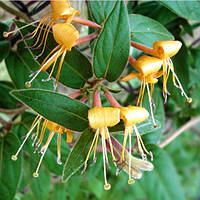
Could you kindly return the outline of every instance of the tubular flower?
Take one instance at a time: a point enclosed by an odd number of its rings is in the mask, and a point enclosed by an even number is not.
[[[73,25],[68,23],[58,23],[53,26],[53,35],[55,40],[58,44],[43,61],[40,66],[39,70],[35,72],[33,78],[28,82],[25,83],[26,87],[30,87],[31,85],[31,83],[37,76],[41,71],[44,72],[53,64],[52,69],[50,73],[48,78],[45,80],[43,81],[48,81],[52,76],[54,69],[56,65],[57,60],[62,54],[58,68],[56,78],[56,86],[57,86],[63,62],[67,51],[71,51],[71,49],[76,43],[76,41],[79,37],[79,33]]]
[[[167,86],[167,81],[169,76],[170,70],[172,73],[172,75],[174,86],[180,89],[181,90],[181,94],[185,96],[186,99],[188,103],[192,102],[192,99],[188,97],[183,88],[176,74],[175,75],[174,67],[172,62],[171,57],[177,54],[180,49],[182,45],[183,44],[179,41],[158,41],[153,43],[153,48],[155,56],[163,60],[163,95],[165,99],[166,102],[167,98],[167,93],[168,95]]]
[[[88,160],[90,155],[93,148],[94,146],[94,154],[93,163],[97,162],[96,161],[96,151],[99,135],[101,136],[102,146],[103,157],[104,171],[104,177],[105,183],[104,188],[105,190],[109,190],[111,186],[107,181],[106,172],[106,162],[108,166],[108,159],[107,152],[106,143],[108,143],[112,155],[113,161],[115,161],[115,157],[113,152],[113,148],[109,133],[108,128],[114,126],[119,123],[120,119],[120,109],[118,108],[104,107],[95,107],[91,109],[90,109],[88,113],[88,117],[90,126],[91,128],[96,129],[96,132],[90,148],[87,157],[86,157],[84,170],[86,169]]]
[[[142,175],[142,174],[141,170],[146,171],[152,171],[154,168],[153,164],[150,162],[146,160],[140,159],[133,156],[126,150],[126,147],[124,153],[125,158],[122,169],[128,174],[129,174],[129,179],[128,183],[131,184],[135,183],[134,179],[141,179]],[[115,138],[111,137],[111,139],[113,143],[113,147],[114,153],[117,159],[120,160],[121,154],[124,149],[121,145]],[[117,173],[118,175],[118,170]]]
[[[148,98],[149,96],[149,101],[151,112],[152,119],[154,124],[154,127],[157,127],[154,118],[152,104],[152,96],[154,88],[154,84],[158,82],[158,78],[162,75],[162,71],[159,71],[163,63],[164,62],[160,59],[153,57],[145,55],[145,56],[140,57],[134,64],[135,69],[139,72],[137,73],[134,72],[129,74],[125,77],[120,79],[120,81],[128,81],[132,79],[137,77],[141,82],[141,85],[139,95],[137,102],[137,106],[138,105],[142,106],[143,97],[144,95],[145,89],[147,86]],[[149,88],[149,87],[149,83],[151,87],[151,92]]]
[[[121,163],[125,162],[125,155],[127,139],[129,136],[129,158],[131,158],[131,134],[133,133],[133,129],[134,129],[137,139],[138,149],[140,153],[142,156],[143,160],[146,160],[146,154],[143,152],[145,152],[151,156],[152,158],[152,153],[147,151],[140,135],[136,126],[136,124],[144,121],[149,117],[149,113],[148,112],[145,108],[141,107],[133,106],[129,106],[127,107],[120,107],[120,120],[121,118],[124,122],[125,127],[124,136],[123,147],[121,155]],[[132,164],[131,159],[129,159],[129,183],[135,182],[134,181],[131,174]]]
[[[39,24],[35,29],[35,30],[27,35],[26,35],[25,39],[28,40],[33,39],[36,35],[37,37],[36,42],[31,46],[29,46],[29,48],[36,49],[40,48],[43,44],[43,48],[41,52],[37,57],[37,58],[41,56],[44,52],[45,49],[48,36],[49,33],[52,28],[58,20],[65,20],[66,23],[71,23],[71,22],[73,18],[76,14],[80,14],[79,11],[78,11],[71,7],[69,0],[61,0],[57,1],[55,0],[51,0],[51,7],[52,9],[50,13],[48,13],[40,20],[35,21],[27,25],[20,28],[21,29],[22,29],[30,25],[32,25],[38,22],[39,22]],[[4,37],[8,37],[8,35],[19,30],[19,29],[16,30],[8,33],[6,32],[4,33]],[[41,40],[39,39],[42,38]],[[43,31],[43,35],[42,33]]]
[[[42,154],[36,170],[33,174],[34,177],[38,177],[39,176],[38,172],[43,159],[45,154],[52,139],[55,133],[57,134],[57,162],[58,164],[62,164],[61,159],[61,134],[66,133],[67,135],[66,143],[71,143],[73,139],[73,136],[72,131],[65,128],[51,121],[44,119],[40,116],[38,115],[35,119],[28,133],[26,134],[24,139],[21,145],[15,155],[12,155],[12,160],[17,160],[17,157],[23,146],[35,128],[37,127],[36,132],[37,133],[33,134],[33,141],[32,146],[35,146],[35,152],[38,150],[42,143],[43,139],[46,129],[47,129],[50,131],[46,142],[39,152],[40,153]],[[40,126],[42,122],[42,127],[40,132]]]

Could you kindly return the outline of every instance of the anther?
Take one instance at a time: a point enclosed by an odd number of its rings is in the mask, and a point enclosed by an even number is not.
[[[30,82],[26,82],[25,85],[26,88],[30,88],[31,87],[31,83]]]
[[[11,158],[14,162],[15,161],[18,159],[16,155],[12,155]]]
[[[135,182],[135,180],[131,178],[131,179],[128,180],[128,184],[134,184]]]
[[[3,37],[6,38],[10,35],[9,34],[8,32],[3,32]]]
[[[187,102],[190,103],[192,102],[192,98],[187,98]]]
[[[34,172],[33,174],[33,178],[34,176],[35,178],[39,177],[39,174],[36,172]]]
[[[110,190],[111,189],[111,185],[108,183],[104,185],[104,189],[106,190]]]

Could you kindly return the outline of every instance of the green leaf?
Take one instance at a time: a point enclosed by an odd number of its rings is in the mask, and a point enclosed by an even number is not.
[[[111,82],[112,82],[119,78],[125,67],[127,63],[128,59],[130,46],[129,29],[128,15],[127,10],[125,6],[124,1],[116,1],[115,5],[113,9],[108,17],[100,34],[97,40],[94,51],[93,65],[95,74],[98,78],[104,78]]]
[[[133,14],[129,15],[130,26],[131,36],[131,40],[144,44],[148,46],[152,47],[153,43],[153,42],[157,41],[168,40],[172,40],[174,39],[173,35],[169,32],[168,31],[163,25],[156,21],[152,19],[151,18],[136,14]]]
[[[10,42],[6,41],[0,41],[0,62],[8,56],[10,48]]]
[[[13,87],[10,86],[10,82],[8,82],[0,81],[0,95],[1,93],[0,100],[0,107],[3,108],[8,109],[12,109],[16,108],[18,101],[16,101],[16,99],[12,97],[9,93],[10,92],[13,90]]]
[[[25,87],[25,82],[30,81],[31,77],[28,76],[30,76],[32,72],[37,71],[39,67],[39,63],[34,60],[33,56],[30,52],[29,50],[25,49],[25,44],[22,42],[20,42],[17,47],[17,51],[11,51],[9,55],[6,60],[5,59],[8,72],[14,84],[15,88],[20,89],[26,88]],[[53,89],[53,84],[52,80],[47,82],[43,82],[42,80],[47,78],[48,77],[47,73],[40,73],[37,77],[32,83],[31,88]]]
[[[145,172],[142,179],[138,181],[139,184],[144,191],[149,200],[161,199],[164,200],[170,200],[174,199],[179,200],[183,200],[185,199],[183,190],[181,186],[179,178],[174,165],[171,159],[167,153],[166,152],[155,145],[148,145],[147,148],[150,151],[152,151],[154,158],[153,165],[154,163],[154,170],[151,172]]]
[[[165,25],[174,20],[177,18],[178,18],[178,16],[162,5],[159,2],[153,1],[149,2],[143,2],[137,6],[136,7],[133,11],[134,14],[139,14],[144,16],[149,17],[159,22],[164,25]],[[150,11],[152,12],[149,12]]]
[[[40,176],[37,178],[33,178],[33,180],[30,186],[31,189],[36,199],[44,200],[48,199],[48,196],[50,191],[50,187],[51,183],[50,176],[49,172],[46,171],[42,169],[40,171]]]
[[[112,1],[106,1],[100,0],[98,1],[89,1],[87,2],[89,13],[90,11],[90,15],[93,20],[94,21],[99,24],[100,24],[104,23],[106,19],[110,13],[116,2],[116,0]]]
[[[89,60],[76,48],[72,48],[72,50],[67,52],[63,63],[59,81],[65,85],[72,88],[78,88],[76,89],[82,88],[90,77],[92,77],[92,66]],[[44,54],[37,60],[41,63],[56,45],[58,45],[55,41],[53,37],[53,34],[50,32],[48,36],[47,42]],[[24,38],[27,34],[32,32],[35,28],[34,26],[30,26],[26,28],[21,30],[21,34],[22,34]],[[39,50],[36,50],[30,49],[33,55],[36,56],[40,54],[42,50],[42,46]],[[29,40],[24,40],[27,45],[27,46],[31,46],[35,43],[36,37],[35,39]],[[19,28],[27,24],[24,23],[19,21],[15,21],[16,24]],[[53,75],[55,77],[57,73],[58,64],[60,59],[58,59]],[[44,30],[43,32],[42,30],[42,36],[43,34]]]
[[[36,112],[45,118],[49,120],[57,123],[71,130],[78,131],[82,131],[86,128],[88,127],[88,121],[87,117],[89,108],[84,104],[80,103],[80,102],[62,94],[57,93],[45,90],[42,90],[31,89],[27,90],[16,90],[11,92],[11,93],[15,98],[24,103],[31,108]]]
[[[185,1],[160,1],[161,3],[173,12],[182,17],[187,19],[200,20],[200,11],[199,6],[200,8],[200,2],[198,0],[194,0],[190,1],[191,0],[187,0]]]
[[[55,134],[49,146],[44,158],[42,162],[42,166],[46,166],[47,169],[51,172],[57,175],[61,175],[62,173],[63,164],[62,165],[57,164],[57,135]],[[22,116],[22,120],[17,124],[13,127],[13,131],[17,136],[18,134],[19,139],[22,140],[21,138],[25,136],[30,129],[33,122],[36,116],[30,113],[25,112]],[[31,167],[29,170],[31,174],[32,179],[33,177],[32,175],[35,170],[39,161],[41,155],[34,153],[35,147],[32,146],[33,141],[30,136],[26,142],[23,147],[23,150],[28,153],[30,159],[25,162],[31,162]],[[66,141],[66,135],[62,133],[61,148],[61,159],[62,163],[64,163],[64,162],[70,151],[68,146],[65,141]],[[46,130],[43,141],[42,142],[43,146],[46,143],[49,132],[50,131]],[[40,132],[42,127],[41,125],[40,130]]]
[[[11,160],[11,157],[13,153],[15,153],[20,145],[19,141],[16,136],[11,133],[7,133],[7,135],[3,137],[0,137],[0,150],[1,148],[0,158],[0,200],[11,200],[14,198],[18,184],[20,176],[21,170],[21,157],[15,162]]]
[[[63,181],[68,181],[72,175],[76,173],[83,165],[86,157],[88,153],[90,146],[94,137],[94,133],[89,129],[86,129],[81,135],[74,146],[67,160],[63,169],[63,173],[62,178]]]

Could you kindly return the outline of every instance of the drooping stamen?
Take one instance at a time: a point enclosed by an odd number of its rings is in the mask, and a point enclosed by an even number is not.
[[[15,155],[12,155],[11,159],[15,161],[17,160],[17,157],[23,146],[27,140],[33,130],[37,125],[39,121],[40,121],[42,117],[40,117],[31,128],[28,133],[27,133],[25,138],[22,143]]]
[[[38,21],[35,21],[20,28],[13,30],[15,31],[7,32],[3,32],[3,37],[7,38],[10,34],[16,33],[18,31],[27,27],[36,23],[40,21],[41,20],[36,20]]]
[[[104,127],[100,129],[100,131],[102,138],[104,146],[101,148],[105,150],[105,158],[108,168],[110,167],[109,164],[107,152],[105,140],[105,127]]]
[[[42,120],[40,120],[38,124],[36,133],[33,138],[34,138],[32,145],[33,146],[34,146],[36,141],[39,134],[40,129],[40,125]]]
[[[131,156],[132,158],[131,152],[132,148],[131,147],[131,132],[129,132],[129,177],[128,184],[134,184],[135,181],[134,180],[132,177],[132,175],[131,168],[132,170],[131,165]]]
[[[126,147],[127,140],[129,131],[129,127],[126,127],[125,130],[124,134],[123,147],[121,155],[121,158],[120,163],[123,163],[125,160],[124,154]]]
[[[61,134],[58,134],[57,137],[57,162],[60,166],[62,164],[61,159]]]
[[[36,170],[33,174],[34,177],[38,177],[39,176],[38,172],[40,167],[45,154],[52,139],[54,135],[54,132],[51,131],[49,134],[47,141],[43,148],[41,150],[42,155],[39,162]]]
[[[148,95],[150,108],[152,119],[154,126],[154,128],[157,128],[156,122],[155,122],[153,110],[152,103],[152,97],[151,97],[148,83],[146,83],[147,87]]]
[[[93,140],[89,150],[84,164],[84,169],[83,167],[82,173],[84,173],[87,167],[87,162],[88,160],[94,145],[95,141],[99,134],[99,129],[97,129]],[[96,151],[95,152],[96,154]]]
[[[42,128],[40,135],[40,137],[37,143],[36,144],[36,148],[38,149],[42,143],[44,135],[47,125],[48,121],[46,119],[43,123]]]
[[[105,142],[105,136],[103,131],[102,136],[102,148],[103,158],[104,172],[104,182],[105,180],[104,189],[106,190],[110,190],[111,186],[107,181],[106,170],[106,151],[105,147],[106,149]]]
[[[153,160],[153,156],[152,152],[147,151],[147,150],[144,144],[140,135],[136,126],[137,125],[133,125],[136,135],[138,144],[138,148],[140,152],[142,155],[143,160],[147,160],[146,154],[144,154],[144,150],[148,155],[150,155],[152,162]]]
[[[177,84],[173,84],[181,90],[181,95],[183,96],[184,95],[188,103],[191,103],[192,102],[192,98],[189,98],[185,92],[176,74],[174,71],[173,63],[172,62],[170,58],[168,58],[167,61],[167,63],[175,78],[178,83],[178,86],[175,85]],[[173,81],[174,83],[176,82],[174,81]]]

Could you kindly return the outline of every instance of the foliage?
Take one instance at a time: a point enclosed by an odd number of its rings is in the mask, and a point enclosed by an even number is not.
[[[52,69],[39,73],[29,89],[25,87],[25,83],[31,79],[30,75],[34,76],[43,61],[57,45],[52,31],[49,32],[44,53],[39,58],[42,48],[29,48],[35,44],[37,37],[28,40],[26,36],[36,29],[35,24],[22,28],[26,23],[19,20],[0,22],[0,146],[0,200],[12,200],[39,199],[44,200],[57,199],[61,200],[70,199],[74,200],[79,199],[124,199],[173,200],[196,199],[200,198],[199,186],[200,164],[199,148],[200,144],[199,124],[194,125],[166,147],[161,148],[160,144],[178,129],[196,117],[200,117],[200,84],[199,80],[200,72],[200,48],[199,37],[200,18],[199,1],[129,1],[100,1],[88,1],[83,4],[87,9],[88,18],[101,26],[96,28],[80,29],[81,35],[88,35],[92,33],[95,37],[67,52],[63,62],[58,85],[55,90],[55,79],[61,58],[56,59],[55,69],[51,80],[47,81]],[[115,163],[110,163],[110,167],[107,171],[107,177],[112,186],[111,191],[103,190],[103,166],[101,144],[98,148],[95,165],[91,166],[83,173],[84,163],[94,137],[95,132],[89,123],[88,116],[88,110],[95,105],[94,97],[96,91],[101,91],[102,106],[112,106],[105,96],[106,92],[112,93],[115,99],[123,106],[136,105],[141,82],[137,79],[133,79],[126,82],[119,82],[120,78],[137,71],[129,64],[129,56],[133,55],[137,59],[147,53],[129,46],[131,42],[137,42],[152,49],[154,41],[179,40],[183,45],[179,52],[173,57],[174,69],[187,94],[193,99],[191,104],[185,101],[178,88],[174,87],[172,75],[170,73],[167,86],[170,94],[166,104],[162,95],[163,83],[163,78],[159,78],[159,82],[155,86],[152,97],[154,105],[154,116],[158,128],[153,128],[153,117],[136,125],[148,150],[154,154],[154,170],[150,172],[144,172],[142,178],[131,185],[127,184],[128,176],[123,170],[117,177]],[[17,150],[22,142],[22,138],[29,131],[36,116],[35,113],[63,128],[68,138],[68,130],[73,131],[73,140],[71,144],[67,144],[64,133],[61,141],[62,166],[56,163],[57,152],[57,136],[54,136],[45,155],[38,179],[32,177],[33,173],[39,161],[40,155],[34,153],[31,137],[27,140],[16,162],[12,161],[11,157]],[[22,1],[13,1],[18,13],[23,13],[28,19],[37,18],[38,12],[46,7],[48,3],[34,1],[32,10]],[[124,124],[122,120],[116,126],[109,128],[110,134],[122,144],[124,136]],[[143,102],[143,106],[151,113],[148,95],[145,91]],[[135,135],[133,133],[133,155],[138,157],[138,152]],[[13,29],[23,28],[4,39],[3,33]],[[49,131],[45,130],[42,145],[45,145]],[[45,35],[47,30],[43,28],[40,35]],[[112,160],[110,153],[108,161]],[[88,160],[92,164],[92,157]],[[41,126],[38,130],[42,131]]]

